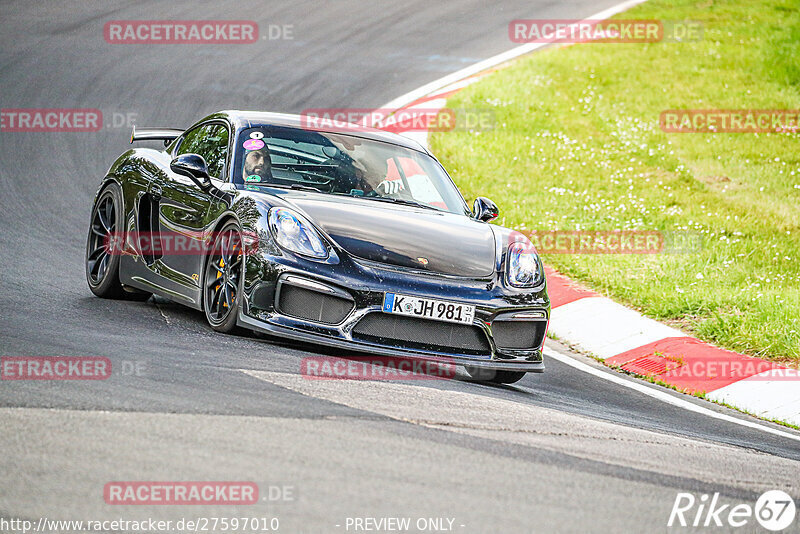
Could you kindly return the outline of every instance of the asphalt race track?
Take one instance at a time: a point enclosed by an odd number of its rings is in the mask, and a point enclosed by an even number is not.
[[[547,357],[547,373],[527,376],[514,387],[490,387],[461,380],[400,382],[309,381],[300,375],[300,359],[311,354],[346,355],[340,352],[249,336],[213,334],[202,314],[159,299],[142,303],[95,299],[84,277],[83,256],[92,198],[107,167],[128,145],[130,128],[112,122],[132,112],[139,126],[184,127],[208,113],[229,108],[298,112],[309,107],[376,107],[427,82],[511,48],[506,27],[513,18],[582,18],[615,4],[615,0],[464,2],[333,2],[3,2],[0,6],[0,105],[4,108],[99,108],[107,127],[95,133],[0,133],[0,240],[1,274],[0,353],[4,356],[107,356],[121,372],[104,381],[0,381],[0,518],[82,519],[211,516],[279,517],[282,532],[346,532],[347,517],[453,518],[455,532],[664,531],[677,492],[720,493],[724,502],[752,502],[765,490],[778,488],[800,497],[800,441],[685,410]],[[108,506],[102,498],[104,484],[117,480],[252,480],[260,485],[292,487],[292,497],[243,507]],[[102,38],[105,21],[132,19],[237,19],[258,21],[262,36],[270,24],[293,25],[293,38],[245,45],[110,45]],[[684,396],[687,401],[746,421],[753,418]],[[570,352],[553,341],[549,351]],[[572,355],[592,367],[601,368],[582,356]],[[763,423],[798,437],[800,433]]]

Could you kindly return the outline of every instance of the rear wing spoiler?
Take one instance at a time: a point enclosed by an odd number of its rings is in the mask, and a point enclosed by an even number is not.
[[[137,129],[134,124],[132,131],[130,143],[137,141],[162,140],[166,146],[173,140],[182,134],[184,130],[169,128],[143,128]]]

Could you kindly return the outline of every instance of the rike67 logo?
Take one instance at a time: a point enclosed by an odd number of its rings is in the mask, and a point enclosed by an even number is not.
[[[796,505],[791,496],[780,490],[771,490],[762,494],[756,501],[754,506],[747,503],[725,503],[721,501],[719,492],[712,495],[704,494],[698,498],[692,493],[678,493],[672,508],[667,525],[669,527],[723,527],[727,529],[750,525],[748,531],[753,528],[752,519],[756,520],[761,527],[774,532],[781,531],[793,525],[796,517]]]

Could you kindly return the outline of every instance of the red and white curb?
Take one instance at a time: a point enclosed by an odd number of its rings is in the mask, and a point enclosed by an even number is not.
[[[601,360],[608,365],[639,375],[643,375],[688,393],[704,393],[706,398],[732,406],[762,418],[800,425],[800,372],[771,362],[725,350],[704,342],[619,304],[573,281],[550,268],[545,268],[552,308],[549,332],[561,340]],[[444,107],[449,96],[482,78],[500,65],[545,45],[540,42],[521,46],[425,85],[382,106],[383,110],[407,111],[412,114],[415,108],[425,115]],[[644,1],[631,0],[589,17],[594,20],[607,18]],[[428,131],[406,131],[400,133],[428,147]],[[378,127],[392,124],[390,117]]]
[[[654,320],[583,287],[562,275],[548,268],[547,279],[552,308],[550,332],[566,342],[603,360],[607,365],[619,367],[626,371],[650,377],[689,393],[704,392],[709,400],[722,402],[766,419],[773,419],[800,425],[800,372],[763,360],[716,347]]]

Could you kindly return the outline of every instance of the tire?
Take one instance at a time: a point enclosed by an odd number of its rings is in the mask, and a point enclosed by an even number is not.
[[[523,371],[510,371],[486,369],[475,367],[467,366],[466,369],[471,378],[477,381],[495,384],[512,384],[517,382],[523,378],[527,373]]]
[[[243,251],[241,230],[236,222],[229,222],[216,234],[214,245],[207,258],[203,286],[203,308],[207,321],[213,330],[223,333],[231,333],[236,327],[241,290],[243,286],[243,278],[245,258]]]
[[[106,186],[101,192],[92,210],[87,241],[85,257],[85,265],[87,282],[91,291],[98,297],[118,299],[125,297],[125,292],[120,282],[119,273],[120,255],[109,250],[108,243],[109,237],[123,228],[123,209],[120,188],[113,183]]]

